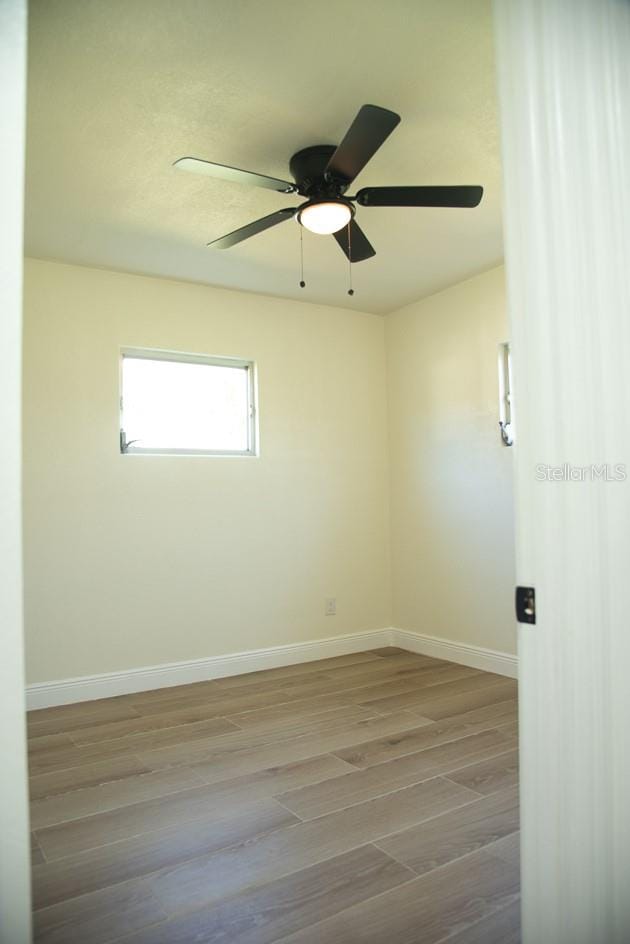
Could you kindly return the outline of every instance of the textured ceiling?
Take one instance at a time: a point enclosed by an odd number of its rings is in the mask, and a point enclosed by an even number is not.
[[[30,0],[30,19],[26,250],[29,255],[200,282],[384,313],[499,263],[502,255],[499,161],[490,0],[322,0],[318,5],[289,0]],[[292,220],[227,251],[209,250],[205,243],[277,208],[298,202],[294,197],[174,171],[171,163],[184,154],[287,178],[290,154],[307,145],[338,142],[362,103],[378,104],[400,113],[403,121],[357,180],[356,186],[480,183],[486,190],[481,206],[475,210],[358,208],[357,218],[377,251],[375,258],[353,265],[355,297],[347,297],[348,264],[333,238],[304,233],[306,289],[299,289],[299,227]]]

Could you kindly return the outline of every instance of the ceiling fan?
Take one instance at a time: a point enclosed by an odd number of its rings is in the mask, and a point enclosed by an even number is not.
[[[355,219],[355,204],[364,207],[476,207],[484,194],[482,186],[404,186],[363,188],[352,196],[346,196],[346,190],[400,122],[400,115],[381,107],[368,104],[361,107],[340,145],[315,145],[299,151],[291,157],[289,167],[294,183],[227,166],[185,156],[174,163],[177,168],[234,182],[253,185],[287,194],[294,193],[306,198],[306,202],[294,207],[285,207],[206,244],[218,249],[229,248],[286,220],[294,218],[303,226],[317,234],[333,235],[350,262],[359,262],[374,256],[375,251]]]

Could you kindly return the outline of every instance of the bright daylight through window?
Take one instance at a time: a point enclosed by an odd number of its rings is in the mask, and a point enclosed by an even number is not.
[[[121,421],[120,444],[121,452],[130,454],[255,455],[256,449],[253,363],[244,360],[154,351],[125,351],[122,355],[121,382]]]

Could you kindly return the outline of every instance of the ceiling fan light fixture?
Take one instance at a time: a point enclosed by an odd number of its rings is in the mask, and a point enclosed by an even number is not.
[[[355,203],[362,207],[477,207],[484,192],[481,186],[393,186],[364,188],[352,197],[343,195],[400,122],[400,115],[376,105],[366,104],[361,107],[339,145],[321,144],[302,148],[290,157],[289,170],[294,182],[190,157],[183,157],[174,163],[178,168],[236,183],[247,184],[286,194],[297,194],[306,201],[301,206],[286,206],[207,243],[214,249],[228,249],[287,220],[294,219],[314,234],[332,235],[350,264],[373,258],[375,251],[355,218]]]
[[[300,211],[297,217],[300,224],[315,234],[330,235],[344,228],[351,221],[353,214],[353,210],[350,204],[345,201],[320,200],[307,203]]]

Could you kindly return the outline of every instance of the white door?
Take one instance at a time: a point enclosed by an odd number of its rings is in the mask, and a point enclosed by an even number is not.
[[[517,583],[536,588],[537,623],[519,626],[522,786],[523,927],[525,944],[628,944],[630,933],[630,8],[629,0],[495,0],[495,13],[504,169],[506,263],[513,348],[516,446]]]

